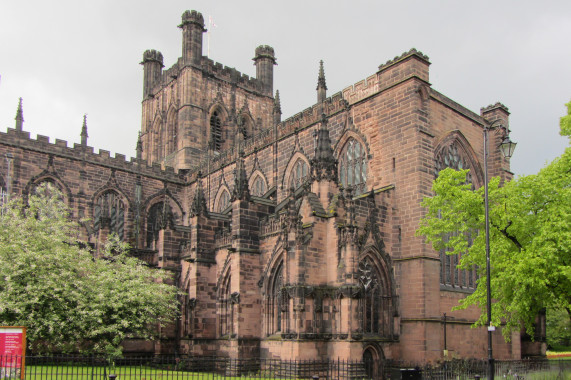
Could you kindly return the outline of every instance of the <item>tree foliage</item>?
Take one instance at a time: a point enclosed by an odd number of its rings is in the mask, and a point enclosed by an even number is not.
[[[168,278],[166,272],[150,268],[137,259],[128,255],[128,246],[113,236],[109,238],[102,255],[96,258],[89,250],[80,248],[77,242],[79,224],[70,220],[68,209],[54,187],[44,185],[37,188],[36,193],[30,196],[25,206],[21,198],[17,198],[2,207],[0,220],[0,325],[27,326],[27,339],[31,348],[36,352],[95,352],[120,353],[120,343],[128,337],[150,338],[157,334],[157,326],[171,323],[176,319],[178,311],[176,287],[167,284]]]
[[[500,186],[500,178],[493,178],[489,184],[491,287],[493,301],[492,310],[492,324],[496,326],[505,323],[503,330],[504,336],[508,338],[512,331],[520,331],[522,322],[529,334],[533,336],[535,316],[543,309],[565,309],[571,316],[571,148],[568,147],[562,155],[534,175],[521,176]],[[466,182],[467,170],[459,171],[444,169],[433,183],[434,196],[423,201],[427,211],[416,234],[425,236],[436,250],[446,249],[448,254],[462,254],[459,266],[466,269],[476,266],[479,273],[478,286],[474,292],[460,302],[459,308],[477,305],[482,311],[477,324],[486,325],[486,268],[485,243],[484,188],[473,190]],[[561,135],[571,136],[571,102],[568,107],[569,114],[561,119]],[[467,244],[474,234],[473,245]]]

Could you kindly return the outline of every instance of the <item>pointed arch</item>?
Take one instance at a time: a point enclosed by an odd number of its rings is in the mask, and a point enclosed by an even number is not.
[[[370,247],[359,257],[358,266],[358,274],[359,278],[360,294],[358,306],[359,320],[362,332],[369,335],[392,338],[394,334],[393,318],[397,309],[394,282],[390,265],[376,248]]]
[[[282,179],[282,186],[284,189],[288,189],[292,187],[295,189],[302,185],[309,177],[310,172],[309,171],[310,166],[308,158],[301,152],[295,152],[292,156],[287,166]]]
[[[94,231],[98,231],[107,227],[109,233],[115,233],[122,240],[125,238],[125,222],[127,217],[128,201],[126,197],[119,190],[112,188],[107,188],[100,191],[94,196],[92,204],[93,204],[92,212],[93,222],[93,227]]]
[[[149,198],[143,203],[144,217],[146,221],[145,226],[145,247],[149,248],[153,248],[159,236],[159,231],[168,228],[174,228],[175,225],[182,223],[183,212],[179,202],[175,200],[167,189],[163,189],[163,190]]]
[[[44,183],[50,183],[56,187],[60,192],[63,198],[62,201],[71,208],[72,196],[70,188],[63,182],[55,172],[49,172],[48,170],[44,170],[43,172],[38,175],[31,178],[28,182],[25,188],[24,193],[24,199],[26,203],[29,195],[34,193],[36,188],[40,185]]]
[[[339,142],[335,149],[340,148],[336,151],[338,162],[338,177],[340,182],[344,188],[352,188],[356,196],[367,191],[368,169],[368,161],[369,155],[368,148],[362,139],[355,132],[347,131]]]
[[[234,318],[234,300],[232,296],[231,271],[231,260],[227,259],[226,263],[221,273],[219,281],[220,285],[217,290],[218,290],[217,301],[218,299],[219,330],[219,336],[232,336],[234,332],[234,328],[233,324]]]
[[[217,102],[210,106],[208,114],[208,144],[211,149],[216,152],[221,152],[224,147],[224,144],[226,136],[226,126],[229,113],[221,102]]]
[[[231,194],[229,189],[226,184],[220,186],[215,198],[214,208],[215,212],[222,213],[226,212],[230,205]]]
[[[461,131],[455,130],[448,133],[442,137],[435,147],[435,176],[437,176],[440,170],[450,167],[457,170],[462,169],[471,169],[466,179],[476,188],[483,186],[483,171],[476,154],[471,145]]]
[[[238,132],[243,134],[244,140],[251,138],[255,134],[254,127],[254,121],[250,113],[242,111],[238,116]]]
[[[178,149],[178,116],[176,108],[172,104],[167,113],[167,117],[166,138],[163,143],[165,147],[165,157],[177,151]]]
[[[250,177],[249,183],[249,187],[251,194],[255,196],[262,197],[266,192],[268,188],[267,180],[263,173],[257,168]]]

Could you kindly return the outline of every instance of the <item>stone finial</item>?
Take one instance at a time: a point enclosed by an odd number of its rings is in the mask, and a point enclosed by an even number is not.
[[[323,114],[321,124],[319,130],[315,132],[315,152],[314,157],[311,161],[311,165],[312,177],[317,180],[321,180],[324,179],[337,182],[337,161],[334,156],[328,129],[327,126],[328,121],[325,114]]]
[[[136,147],[136,157],[139,161],[142,157],[142,150],[143,152],[142,143],[141,132],[139,132]]]
[[[237,200],[246,200],[246,201],[250,199],[250,194],[248,184],[247,174],[245,169],[243,157],[243,152],[239,151],[239,156],[236,162],[236,166],[234,170],[234,178],[235,184],[232,195],[232,201]]]
[[[317,102],[320,103],[324,102],[326,98],[326,91],[327,89],[325,77],[323,64],[323,60],[320,60],[320,66],[319,70],[317,88],[316,86],[317,94]]]
[[[88,136],[86,118],[87,118],[87,114],[84,114],[82,128],[80,136],[81,136],[81,145],[86,146],[87,144],[87,140]]]
[[[18,107],[17,109],[17,113],[15,118],[16,124],[15,122],[15,127],[17,131],[22,131],[23,129],[23,124],[24,120],[23,116],[22,99],[20,96],[19,101]]]
[[[281,113],[282,115],[281,107],[281,103],[280,99],[279,90],[276,90],[273,107],[273,118],[274,126],[277,126],[281,121]]]
[[[206,201],[202,184],[202,176],[199,171],[197,179],[197,187],[191,204],[190,211],[190,217],[198,216],[202,215],[208,217],[208,211]]]

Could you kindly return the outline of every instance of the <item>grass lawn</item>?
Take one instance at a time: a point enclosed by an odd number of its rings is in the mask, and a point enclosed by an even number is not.
[[[128,379],[146,380],[163,379],[181,380],[190,379],[216,379],[220,378],[229,379],[243,379],[246,377],[233,377],[209,373],[178,371],[150,367],[126,366],[116,367],[113,371],[103,367],[73,366],[58,365],[60,366],[26,366],[25,379],[52,380],[70,379],[77,380],[108,380],[110,373],[117,375],[117,380]],[[274,377],[263,377],[263,374],[257,373],[250,378],[263,379],[268,379]]]

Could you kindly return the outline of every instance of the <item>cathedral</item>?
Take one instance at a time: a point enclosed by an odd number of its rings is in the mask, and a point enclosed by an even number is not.
[[[508,126],[509,110],[499,102],[474,113],[431,87],[428,57],[414,48],[379,66],[371,75],[333,95],[328,95],[323,61],[318,68],[315,104],[282,121],[279,92],[272,85],[277,56],[272,46],[260,45],[254,51],[255,79],[203,56],[204,17],[197,11],[184,11],[179,27],[182,32],[182,55],[166,69],[160,51],[146,50],[142,60],[143,81],[142,118],[135,159],[89,147],[85,119],[78,143],[68,146],[68,142],[39,135],[34,139],[24,130],[22,102],[17,109],[15,127],[0,133],[0,153],[4,168],[0,181],[2,199],[11,194],[25,196],[41,183],[50,182],[60,189],[76,220],[82,220],[82,238],[96,252],[112,232],[131,245],[132,253],[152,266],[171,272],[173,280],[182,292],[180,319],[156,341],[131,340],[123,344],[125,353],[169,354],[174,353],[235,358],[301,359],[396,360],[422,364],[450,358],[482,358],[487,356],[487,329],[470,327],[480,314],[476,309],[451,311],[452,307],[476,287],[477,270],[457,270],[458,258],[434,250],[414,233],[424,212],[420,202],[431,194],[431,185],[441,168],[470,168],[470,180],[475,187],[483,186],[484,127],[498,120]],[[540,353],[541,342],[517,333],[506,343],[499,330],[493,333],[494,356],[499,359],[518,359]],[[489,166],[490,175],[511,179],[510,163],[496,148],[504,136],[492,133]]]

